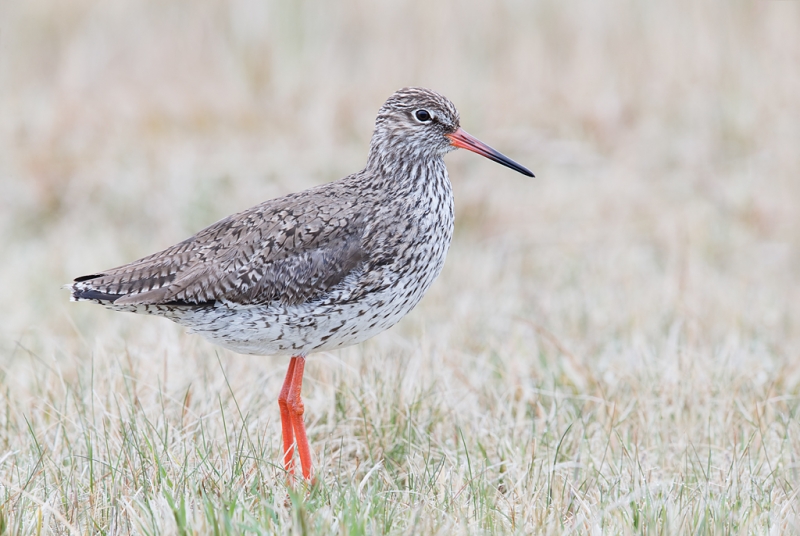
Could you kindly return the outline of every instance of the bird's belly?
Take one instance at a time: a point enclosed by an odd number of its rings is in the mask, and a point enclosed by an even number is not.
[[[438,274],[440,266],[432,266],[428,273],[410,273],[400,277],[384,288],[365,293],[356,299],[346,289],[317,301],[296,305],[253,305],[247,306],[219,303],[212,307],[185,311],[172,319],[219,345],[240,353],[260,355],[305,355],[312,352],[340,348],[364,341],[393,326],[415,306]]]

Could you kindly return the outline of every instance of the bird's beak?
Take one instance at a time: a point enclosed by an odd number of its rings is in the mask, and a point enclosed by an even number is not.
[[[476,153],[530,177],[534,177],[533,173],[524,167],[467,133],[463,129],[459,128],[456,132],[446,135],[454,147],[466,149]]]

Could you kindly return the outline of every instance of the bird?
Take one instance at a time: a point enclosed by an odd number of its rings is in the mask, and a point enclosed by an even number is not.
[[[178,244],[125,265],[80,277],[67,285],[73,301],[93,302],[114,310],[165,317],[223,347],[242,354],[291,356],[279,397],[284,469],[293,478],[295,444],[304,479],[313,480],[311,453],[303,417],[304,407],[301,394],[306,358],[311,352],[326,351],[360,343],[393,326],[416,306],[442,270],[454,231],[454,198],[443,156],[458,148],[466,149],[528,176],[534,173],[462,130],[456,106],[444,96],[427,88],[405,87],[392,94],[378,111],[365,168],[345,178],[267,201],[216,222]]]

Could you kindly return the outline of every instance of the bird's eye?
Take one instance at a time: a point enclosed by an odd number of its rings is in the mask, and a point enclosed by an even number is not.
[[[431,121],[432,117],[430,113],[426,110],[422,109],[415,111],[415,115],[416,119],[422,122],[427,122]]]

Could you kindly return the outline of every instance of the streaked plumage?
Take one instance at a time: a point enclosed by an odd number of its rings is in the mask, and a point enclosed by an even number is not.
[[[165,316],[220,345],[245,354],[288,354],[302,358],[312,351],[332,349],[361,342],[394,325],[416,305],[441,271],[453,232],[453,195],[442,156],[457,147],[468,148],[530,176],[530,172],[467,135],[459,127],[459,115],[452,103],[443,96],[423,88],[403,88],[390,97],[379,111],[366,168],[341,180],[265,202],[213,224],[183,242],[129,264],[76,279],[71,287],[73,301],[93,301],[115,310]],[[286,385],[292,385],[293,358]],[[310,475],[310,464],[303,463],[305,477]],[[284,442],[288,431],[284,420]],[[292,421],[296,435],[298,423]]]

